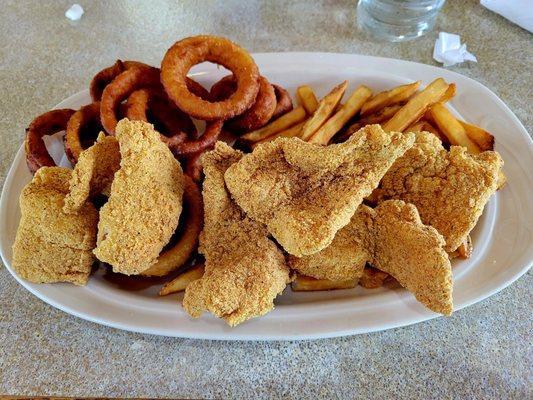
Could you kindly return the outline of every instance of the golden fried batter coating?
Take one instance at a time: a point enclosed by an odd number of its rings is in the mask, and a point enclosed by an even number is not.
[[[415,206],[396,200],[382,202],[375,210],[362,204],[348,225],[339,231],[330,246],[315,254],[300,258],[289,256],[289,265],[300,273],[320,279],[340,281],[350,279],[359,279],[367,262],[397,279],[399,283],[413,293],[418,300],[433,311],[447,315],[452,313],[452,278],[450,261],[444,249],[444,239],[435,228],[424,225],[421,221]]]
[[[401,199],[416,206],[423,222],[436,228],[443,236],[446,242],[445,250],[449,252],[456,250],[474,227],[491,195],[498,189],[498,178],[503,162],[498,153],[490,151],[475,155],[467,153],[465,148],[453,145],[449,152],[444,149],[439,139],[433,134],[426,132],[417,132],[415,145],[394,163],[381,182],[380,195],[385,199]]]
[[[200,237],[200,253],[204,254],[206,260],[204,276],[187,287],[183,303],[185,309],[192,317],[199,317],[204,310],[208,310],[217,316],[225,319],[229,325],[234,326],[248,319],[262,315],[274,308],[273,299],[282,292],[289,281],[289,270],[285,264],[284,255],[268,237],[268,232],[265,226],[247,217],[231,198],[224,184],[224,174],[228,167],[241,159],[242,153],[233,149],[222,142],[218,142],[214,150],[205,154],[202,159],[205,176],[203,191],[205,214],[204,229]]]
[[[325,147],[304,142],[297,138],[279,138],[274,141],[257,146],[251,154],[247,155],[227,170],[225,178],[228,189],[238,205],[252,218],[267,225],[269,231],[288,253],[298,256],[313,254],[327,247],[333,239],[336,232],[348,223],[365,196],[369,195],[395,160],[403,154],[414,143],[414,133],[386,133],[377,125],[369,125],[356,133],[346,142]]]
[[[150,124],[140,121],[131,121],[124,119],[117,125],[116,136],[120,145],[121,160],[120,168],[115,174],[108,202],[101,208],[98,229],[97,247],[94,252],[98,259],[112,265],[114,271],[130,275],[138,274],[154,264],[161,250],[168,242],[177,226],[182,209],[183,181],[183,174],[179,163]]]
[[[70,181],[70,189],[68,194],[65,199],[64,211],[68,213],[75,212],[91,197],[100,194],[104,194],[109,196],[112,181],[115,173],[120,167],[120,151],[118,142],[116,138],[112,136],[106,136],[101,132],[96,141],[92,146],[80,153],[78,161],[75,166]]]
[[[89,203],[83,204],[78,213],[66,214],[63,210],[65,196],[68,192],[71,171],[65,168],[55,167],[43,167],[38,170],[33,179],[23,190],[20,197],[21,218],[13,249],[13,267],[22,278],[37,283],[70,282],[80,285],[86,284],[94,261],[92,250],[95,245],[98,214],[93,205]]]

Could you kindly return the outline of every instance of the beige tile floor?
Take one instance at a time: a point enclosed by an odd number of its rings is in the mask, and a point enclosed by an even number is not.
[[[35,298],[14,281],[4,267],[0,269],[0,394],[86,396],[256,398],[528,398],[532,398],[532,282],[530,273],[500,293],[453,316],[387,332],[311,342],[239,343],[171,339],[118,331],[86,322],[61,312]],[[158,62],[168,47],[177,39],[191,34],[210,33],[228,36],[251,51],[260,52],[293,50],[345,52],[392,57],[432,64],[431,52],[436,33],[413,42],[398,44],[376,43],[359,35],[355,27],[355,1],[153,1],[80,1],[87,13],[76,24],[63,18],[70,1],[25,1],[3,0],[0,5],[0,181],[2,185],[8,168],[23,138],[24,128],[35,115],[45,111],[69,95],[85,88],[94,72],[118,58]],[[460,34],[480,62],[450,68],[476,79],[496,92],[512,109],[530,132],[533,124],[531,91],[533,47],[531,34],[479,6],[478,1],[448,1],[439,19],[437,29]]]

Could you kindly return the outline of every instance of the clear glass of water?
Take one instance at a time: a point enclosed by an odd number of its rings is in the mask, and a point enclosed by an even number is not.
[[[368,33],[376,39],[396,42],[410,40],[422,36],[433,29],[437,16],[445,1],[446,0],[359,0],[357,8],[357,21],[359,28]]]

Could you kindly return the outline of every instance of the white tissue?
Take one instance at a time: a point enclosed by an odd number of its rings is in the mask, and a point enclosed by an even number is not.
[[[533,5],[531,0],[481,0],[480,3],[486,8],[499,14],[528,31],[533,33]]]
[[[436,40],[433,54],[433,58],[437,61],[441,63],[446,67],[451,66],[466,61],[478,62],[475,56],[466,50],[466,44],[461,44],[459,35],[443,32],[439,32],[439,38]]]
[[[65,12],[65,16],[69,19],[73,21],[75,21],[79,20],[82,16],[84,12],[83,8],[78,4],[74,4]]]

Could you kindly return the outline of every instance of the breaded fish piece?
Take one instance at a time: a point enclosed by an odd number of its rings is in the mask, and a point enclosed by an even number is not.
[[[228,167],[238,161],[243,155],[222,142],[218,142],[214,150],[206,153],[202,159],[205,176],[203,191],[205,216],[204,229],[200,237],[199,252],[205,256],[205,273],[202,278],[189,284],[186,289],[183,305],[186,311],[193,317],[199,317],[205,309],[224,319],[229,325],[234,326],[248,319],[262,315],[273,309],[273,299],[281,293],[289,282],[289,270],[285,263],[284,255],[268,237],[268,231],[264,225],[249,218],[232,200],[225,186],[224,174]]]
[[[181,167],[152,125],[141,121],[131,121],[124,119],[117,125],[116,134],[120,147],[121,158],[120,169],[115,173],[108,202],[100,210],[100,219],[98,226],[97,246],[94,252],[98,259],[112,265],[113,271],[129,275],[138,274],[151,266],[156,260],[163,247],[167,244],[177,226],[182,209],[183,175]]]
[[[366,263],[370,263],[374,267],[391,275],[403,286],[413,293],[418,300],[433,311],[447,315],[452,313],[452,277],[450,261],[444,249],[444,239],[435,228],[424,225],[421,221],[415,206],[396,200],[390,200],[382,203],[374,209],[361,205],[348,225],[338,232],[331,245],[318,253],[300,258],[289,256],[289,266],[300,273],[316,278],[337,281],[361,278]]]
[[[439,139],[433,134],[426,132],[417,132],[415,145],[394,163],[382,180],[379,192],[383,199],[399,199],[415,205],[423,222],[436,228],[443,236],[446,242],[445,250],[451,252],[457,249],[474,227],[491,195],[497,190],[499,176],[503,163],[499,153],[488,151],[475,155],[467,153],[465,148],[453,145],[449,152],[444,149]]]
[[[346,142],[325,147],[304,142],[297,138],[279,138],[274,141],[257,146],[252,153],[245,156],[237,163],[228,168],[224,179],[234,200],[251,218],[267,225],[268,230],[287,252],[296,256],[310,255],[323,249],[331,243],[337,231],[348,223],[365,196],[369,195],[395,160],[411,147],[414,141],[414,133],[386,133],[377,125],[369,125],[357,132]]]
[[[450,260],[444,248],[445,242],[443,237],[435,228],[423,224],[415,206],[401,201],[386,201],[378,206],[375,210],[373,234],[375,244],[372,265],[394,277],[401,285],[414,294],[417,300],[433,311],[449,316],[453,311],[452,290],[453,286]]]
[[[86,284],[95,258],[92,253],[96,240],[96,230],[98,219],[98,212],[91,203],[83,204],[78,213],[66,214],[63,210],[65,196],[68,192],[71,170],[58,167],[43,167],[37,171],[31,182],[25,186],[20,197],[21,218],[13,247],[13,267],[22,278],[37,283],[70,282],[79,285]]]
[[[118,142],[116,138],[112,136],[106,136],[102,133],[100,133],[95,143],[90,147],[82,152],[73,170],[69,185],[70,185],[69,192],[65,199],[64,212],[69,213],[78,211],[88,199],[102,193],[109,197],[112,182],[116,171],[120,168],[120,151]]]
[[[373,222],[373,209],[361,204],[352,218],[349,224],[344,227],[337,232],[332,242],[329,246],[318,252],[307,256],[299,257],[288,255],[288,261],[290,268],[295,270],[302,274],[318,279],[325,279],[335,281],[339,281],[359,279],[367,262],[371,261],[373,257],[373,237],[371,233]]]

